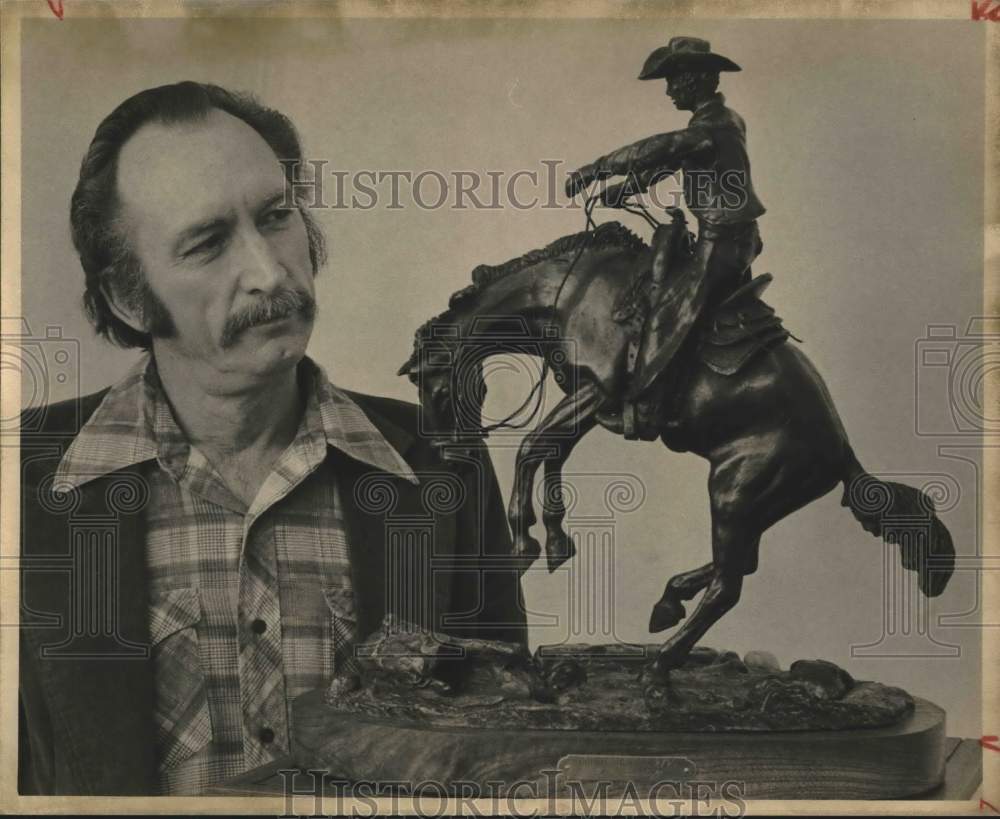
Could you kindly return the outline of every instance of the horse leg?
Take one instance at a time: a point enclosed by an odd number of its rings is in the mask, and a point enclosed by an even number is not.
[[[746,569],[746,559],[749,554],[756,554],[760,535],[742,527],[725,524],[713,523],[713,563],[692,573],[705,572],[709,577],[706,590],[695,611],[675,635],[670,638],[660,649],[656,660],[656,669],[661,673],[681,666],[694,646],[715,623],[739,601]]]
[[[793,459],[786,437],[779,430],[766,434],[759,430],[752,438],[726,448],[724,457],[713,461],[708,487],[711,507],[712,533],[712,563],[676,578],[667,584],[664,596],[667,602],[662,615],[654,608],[652,619],[670,614],[671,603],[677,607],[682,594],[693,596],[701,584],[707,587],[694,612],[660,649],[656,663],[656,670],[661,673],[682,666],[690,651],[711,627],[739,601],[744,577],[756,571],[760,537],[769,524],[761,525],[760,509],[791,495],[788,480],[795,473],[785,469]],[[779,511],[788,514],[794,504]]]
[[[518,451],[515,464],[515,475],[508,513],[508,517],[513,537],[513,554],[525,560],[525,566],[529,565],[541,554],[541,546],[530,534],[530,528],[537,521],[531,496],[534,477],[542,461],[558,456],[560,441],[551,439],[550,434],[553,429],[567,429],[571,423],[582,423],[582,416],[578,418],[581,407],[591,415],[598,396],[596,386],[588,385],[562,400],[523,440]]]
[[[566,515],[562,485],[562,469],[574,446],[597,424],[595,412],[602,400],[596,387],[584,386],[577,394],[576,415],[567,414],[559,425],[550,427],[550,431],[566,435],[557,441],[557,454],[545,460],[545,469],[543,489],[543,521],[547,535],[545,548],[549,573],[553,572],[575,555],[575,546],[561,525]]]
[[[687,615],[681,601],[690,600],[710,583],[714,574],[715,564],[710,562],[698,568],[673,576],[667,583],[660,600],[654,605],[649,624],[649,633],[656,633],[676,625]]]
[[[541,545],[530,533],[530,528],[537,521],[531,498],[531,489],[534,477],[544,457],[545,452],[540,452],[540,445],[533,431],[526,435],[519,447],[515,462],[514,479],[508,510],[508,520],[513,537],[512,550],[513,554],[522,559],[525,568],[532,563],[541,553]]]
[[[836,446],[828,452],[812,441],[791,435],[786,428],[757,429],[745,440],[735,440],[721,450],[725,454],[713,463],[709,483],[711,509],[713,561],[706,590],[695,612],[661,649],[657,661],[657,670],[664,671],[681,666],[689,652],[715,622],[738,602],[744,577],[757,570],[761,534],[773,524],[832,489],[838,476],[831,459]],[[684,584],[689,590],[700,577]],[[669,585],[665,596],[670,600]]]

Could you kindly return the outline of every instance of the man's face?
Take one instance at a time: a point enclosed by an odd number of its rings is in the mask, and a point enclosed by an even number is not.
[[[696,84],[689,74],[680,73],[669,76],[666,80],[666,95],[671,98],[677,110],[694,110],[696,102]]]
[[[313,327],[314,288],[308,238],[302,215],[296,208],[283,208],[287,183],[282,169],[269,145],[249,125],[217,109],[200,122],[144,126],[122,148],[118,169],[118,188],[124,224],[133,252],[142,266],[149,289],[168,314],[176,332],[154,338],[154,354],[163,351],[227,378],[252,381],[296,365],[304,354]]]

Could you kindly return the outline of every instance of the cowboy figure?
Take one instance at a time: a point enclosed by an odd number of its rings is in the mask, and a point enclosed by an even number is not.
[[[621,431],[628,437],[657,438],[662,399],[669,377],[657,379],[676,354],[700,316],[750,279],[749,266],[762,249],[756,221],[765,211],[752,186],[743,119],[725,104],[725,98],[717,90],[720,72],[742,70],[732,61],[711,51],[709,41],[691,37],[673,37],[667,46],[656,49],[648,58],[638,79],[666,79],[666,92],[678,109],[694,112],[686,128],[655,135],[619,149],[571,173],[565,187],[571,198],[596,180],[621,174],[627,180],[604,190],[600,197],[605,204],[618,205],[625,196],[644,192],[652,185],[682,170],[685,203],[698,222],[698,237],[690,263],[682,266],[666,279],[663,246],[672,226],[661,226],[653,240],[654,258],[650,313],[644,328],[633,375],[620,412],[602,413],[601,423]]]

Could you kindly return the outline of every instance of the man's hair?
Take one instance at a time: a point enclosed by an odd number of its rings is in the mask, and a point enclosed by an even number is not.
[[[672,85],[692,90],[702,97],[715,93],[719,84],[719,72],[708,72],[682,71],[673,76]]]
[[[84,308],[97,333],[119,346],[151,348],[152,335],[134,329],[114,315],[102,289],[102,284],[127,306],[147,318],[154,327],[170,327],[169,317],[151,292],[144,273],[121,224],[120,201],[117,190],[118,159],[125,143],[144,125],[154,123],[167,125],[200,121],[216,108],[241,120],[258,132],[282,162],[289,183],[297,182],[303,152],[293,123],[283,114],[260,104],[253,96],[212,85],[188,81],[145,90],[124,101],[100,123],[81,165],[79,180],[71,200],[71,236],[85,273]],[[314,276],[325,259],[325,244],[321,232],[305,206],[298,205],[305,224]]]

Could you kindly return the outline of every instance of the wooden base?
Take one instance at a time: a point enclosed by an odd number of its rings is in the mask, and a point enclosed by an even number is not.
[[[662,782],[657,798],[690,797],[694,783],[709,783],[717,797],[725,783],[735,783],[736,792],[744,799],[906,799],[929,792],[944,781],[946,750],[945,713],[933,704],[917,698],[914,712],[894,727],[835,731],[732,733],[636,732],[446,728],[386,721],[337,712],[324,703],[322,690],[302,696],[294,704],[293,760],[301,768],[328,770],[332,776],[349,781],[432,783],[472,782],[499,794],[519,782],[531,782],[538,796],[596,793],[600,782],[609,782],[608,796],[624,792],[630,783],[641,798],[649,795],[651,787]]]

